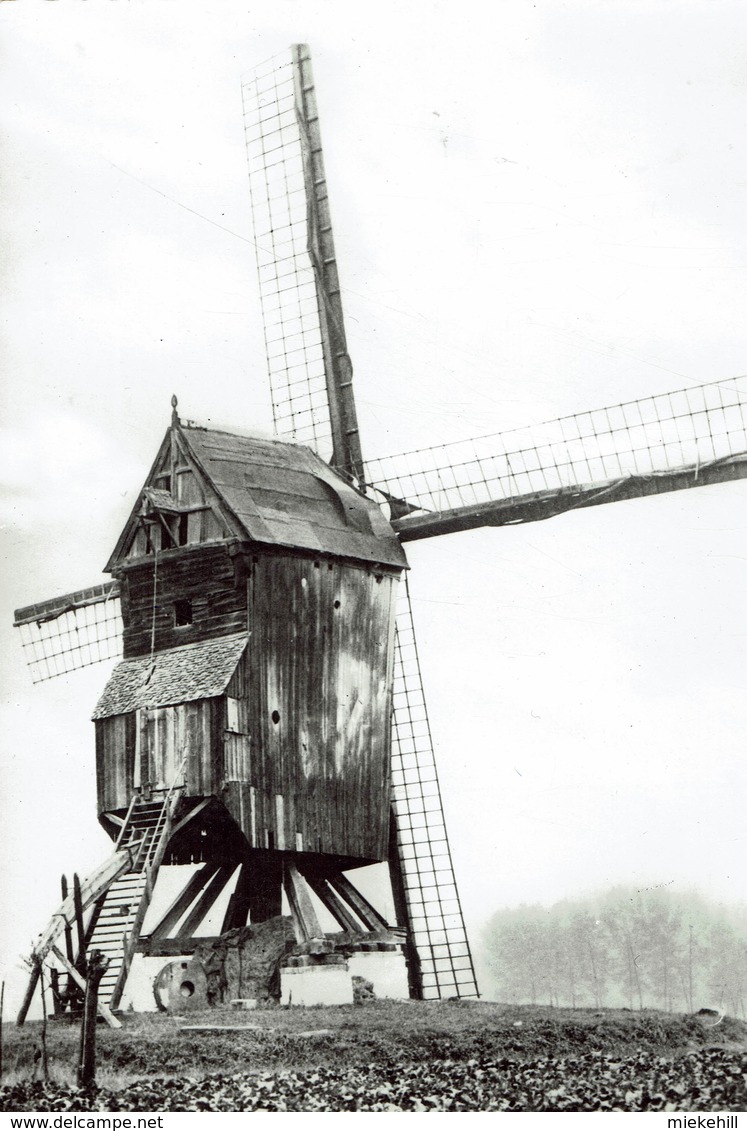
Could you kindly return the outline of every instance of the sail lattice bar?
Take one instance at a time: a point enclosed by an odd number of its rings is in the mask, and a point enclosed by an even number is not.
[[[429,448],[368,462],[368,481],[391,500],[393,525],[404,541],[485,525],[500,525],[546,518],[574,508],[747,477],[747,375],[572,415],[534,426]]]
[[[352,370],[346,344],[313,77],[308,46],[297,45],[258,68],[242,87],[248,167],[260,292],[275,426],[277,435],[311,445],[318,454],[355,479],[362,478],[362,462],[352,387]]]
[[[393,693],[392,766],[392,803],[397,839],[397,851],[409,930],[418,959],[417,981],[419,994],[425,999],[478,996],[475,974],[451,857],[414,632],[408,583],[405,577],[398,600]]]
[[[122,644],[122,624],[118,582],[108,582],[16,610],[13,624],[20,628],[22,643],[33,682],[37,683],[120,655]]]

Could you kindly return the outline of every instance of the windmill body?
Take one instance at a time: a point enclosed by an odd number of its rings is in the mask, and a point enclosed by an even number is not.
[[[240,832],[246,849],[298,854],[345,868],[386,859],[389,834],[390,740],[395,592],[406,557],[377,505],[360,496],[307,448],[181,427],[176,421],[167,435],[146,486],[107,569],[118,579],[123,619],[123,661],[115,670],[95,710],[99,815],[105,827],[124,817],[134,790],[159,791],[178,783],[185,799],[217,798]],[[176,860],[192,849],[174,846],[170,853]]]

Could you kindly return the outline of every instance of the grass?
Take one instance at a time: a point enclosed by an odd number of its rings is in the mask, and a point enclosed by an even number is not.
[[[695,1018],[653,1011],[573,1009],[505,1005],[475,1001],[409,1002],[370,1001],[358,1005],[321,1008],[277,1008],[238,1013],[230,1010],[215,1010],[178,1019],[161,1014],[125,1014],[121,1031],[98,1025],[98,1086],[118,1091],[136,1081],[157,1077],[200,1079],[207,1075],[277,1071],[297,1072],[315,1068],[363,1068],[375,1063],[384,1067],[414,1061],[459,1061],[489,1055],[524,1064],[546,1057],[564,1057],[595,1052],[618,1057],[641,1051],[673,1059],[710,1046],[747,1050],[747,1024],[727,1018],[710,1030]],[[40,1023],[27,1023],[23,1029],[4,1030],[3,1085],[40,1079]],[[56,1021],[47,1025],[49,1077],[60,1084],[74,1085],[79,1043],[79,1026]],[[182,1031],[185,1024],[235,1025],[235,1031]]]

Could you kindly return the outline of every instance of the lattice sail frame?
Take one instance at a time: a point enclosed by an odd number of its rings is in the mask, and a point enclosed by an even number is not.
[[[442,513],[498,501],[508,502],[549,493],[561,494],[578,488],[603,489],[631,477],[654,477],[690,469],[696,486],[699,471],[747,453],[747,375],[571,415],[542,424],[367,461],[368,481],[376,488],[423,511]]]
[[[301,135],[297,115],[293,59],[291,50],[259,67],[242,87],[248,168],[259,283],[275,428],[279,435],[311,444],[322,458],[329,459],[333,451],[314,269],[308,257],[308,222]]]
[[[16,613],[14,623],[20,630],[22,644],[34,684],[121,656],[123,631],[119,591],[116,583],[109,582],[82,590],[38,604],[19,609]]]
[[[408,581],[406,577],[400,585],[395,646],[392,743],[392,799],[397,835],[397,849],[412,942],[419,958],[419,975],[424,999],[479,996],[451,858],[416,645]]]
[[[258,68],[242,88],[248,168],[261,302],[275,427],[279,436],[310,444],[318,454],[355,480],[362,480],[363,468],[352,386],[352,367],[347,349],[310,54],[307,45],[297,45]]]

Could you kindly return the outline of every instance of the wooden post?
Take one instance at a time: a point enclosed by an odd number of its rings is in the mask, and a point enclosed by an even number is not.
[[[69,924],[66,919],[64,932],[65,944],[65,951],[68,961],[72,964],[74,960],[71,929]],[[67,877],[63,874],[61,877],[61,893],[63,902],[68,898],[68,890]]]
[[[5,983],[4,979],[0,985],[0,1082],[2,1081],[3,1061],[3,1018],[4,996]]]
[[[78,952],[77,959],[79,963],[85,961],[85,933],[83,919],[83,910],[80,881],[76,872],[73,878],[73,888],[75,919],[77,932]]]
[[[16,1025],[19,1027],[23,1026],[33,998],[33,995],[40,977],[41,969],[41,961],[34,956],[31,961],[32,962],[29,980],[24,998],[21,1005],[17,1018]]]
[[[74,982],[85,992],[86,986],[86,982],[81,973],[72,966],[68,964],[64,956],[56,946],[51,947],[52,952],[60,963],[67,971]],[[121,1028],[122,1024],[105,1003],[98,1003],[98,1009],[100,1013],[110,1027],[116,1029]]]
[[[92,952],[87,964],[87,972],[83,1022],[81,1029],[81,1040],[78,1076],[78,1085],[82,1088],[91,1088],[95,1083],[96,1059],[96,1032],[99,983],[108,965],[108,959],[98,950]]]
[[[75,956],[73,947],[71,925],[66,917],[64,931],[65,952],[68,962],[72,965],[75,960]],[[69,976],[67,977],[66,995],[72,1011],[75,991],[75,987],[73,982]],[[67,900],[69,892],[68,884],[66,875],[62,873],[61,880],[61,892],[63,903]]]
[[[59,972],[54,968],[50,968],[50,982],[53,1000],[53,1010],[56,1016],[63,1012],[63,1005],[61,993],[59,985]]]
[[[39,975],[42,1007],[41,1032],[41,1049],[42,1075],[44,1083],[48,1083],[49,1077],[47,1043],[47,1012],[45,990],[45,979],[43,966],[40,965]]]

